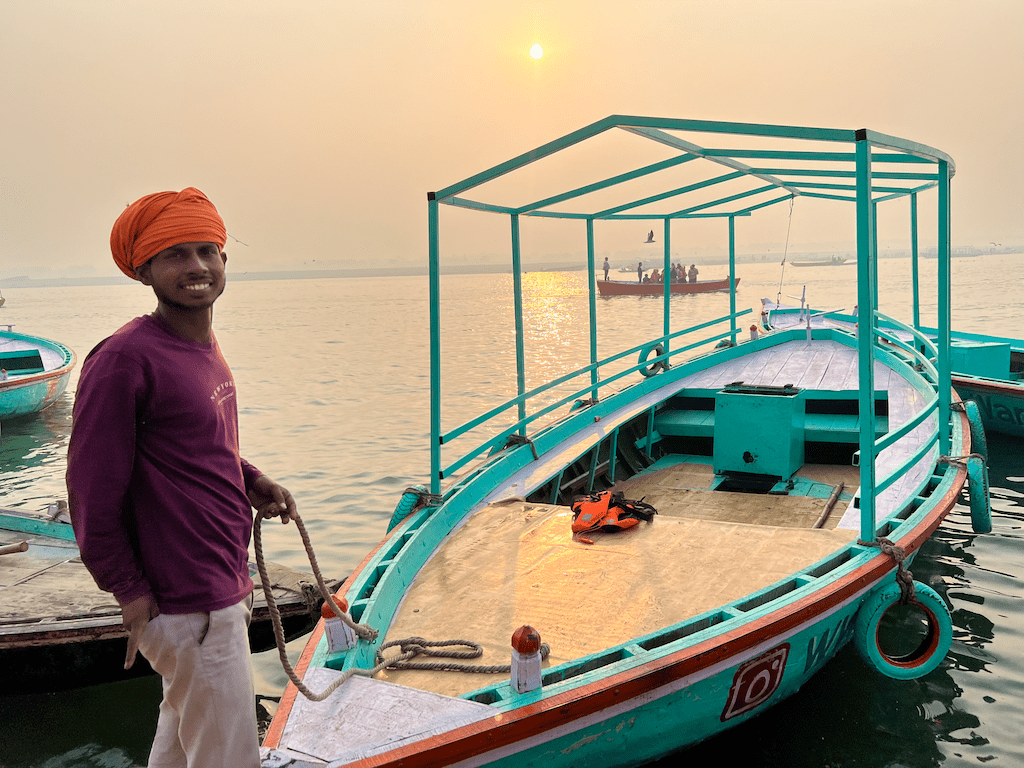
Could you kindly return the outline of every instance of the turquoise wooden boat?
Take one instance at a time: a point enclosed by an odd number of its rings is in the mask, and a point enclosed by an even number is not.
[[[322,622],[307,644],[262,746],[263,766],[613,766],[641,764],[720,733],[792,695],[851,640],[875,672],[903,680],[929,674],[942,663],[953,635],[943,597],[907,576],[905,566],[950,511],[968,476],[962,457],[972,451],[970,424],[950,384],[950,349],[905,326],[915,343],[886,339],[873,271],[875,206],[891,199],[935,197],[940,225],[937,327],[949,328],[949,186],[954,162],[939,150],[876,132],[611,116],[428,196],[432,382],[430,484],[404,493],[387,534],[339,590],[358,633],[344,631],[341,617]],[[752,338],[732,290],[722,317],[677,331],[672,323],[669,285],[664,285],[662,327],[630,349],[602,358],[597,354],[597,288],[590,280],[590,364],[527,390],[520,271],[520,218],[526,216],[579,221],[586,234],[589,274],[595,274],[596,220],[605,228],[642,219],[660,227],[666,270],[675,219],[719,217],[729,234],[730,282],[735,283],[737,223],[764,207],[786,203],[799,194],[849,205],[856,228],[861,328],[856,336],[841,329],[795,329]],[[443,398],[439,253],[442,204],[509,218],[517,369],[515,397],[463,422],[462,401]],[[572,530],[609,499],[608,491],[656,508],[653,518],[624,529],[618,512],[608,520],[615,532]],[[406,660],[442,641],[460,642],[473,660],[427,658],[434,669],[394,668],[396,655]],[[557,156],[553,188],[537,192],[541,169],[520,189],[513,179]],[[597,168],[613,141],[620,152],[611,171]],[[498,670],[447,671],[463,664],[496,666]]]
[[[962,398],[976,402],[985,430],[1024,439],[1024,340],[951,331],[952,379],[953,385]],[[924,328],[925,333],[937,333],[934,329]]]
[[[75,352],[55,341],[13,332],[9,324],[6,331],[0,330],[0,420],[33,414],[51,405],[64,393],[76,361]]]

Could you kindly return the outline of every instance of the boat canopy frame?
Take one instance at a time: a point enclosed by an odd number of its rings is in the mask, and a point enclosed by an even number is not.
[[[875,497],[893,478],[876,478],[875,461],[879,453],[907,430],[876,440],[873,402],[875,357],[882,357],[881,344],[895,345],[921,362],[936,391],[927,408],[906,430],[938,412],[938,434],[915,454],[916,461],[937,442],[941,455],[948,455],[950,445],[951,369],[950,183],[956,168],[951,156],[926,145],[866,129],[851,130],[636,116],[612,115],[428,195],[428,226],[431,370],[431,493],[440,493],[441,481],[514,434],[525,438],[529,424],[576,398],[587,394],[596,402],[602,389],[627,375],[713,341],[727,339],[737,344],[738,318],[752,310],[736,311],[736,219],[801,196],[854,204],[857,240],[859,409],[863,415],[859,443],[861,494],[861,539],[872,542],[876,537]],[[517,396],[445,434],[441,427],[440,205],[509,217],[516,334]],[[664,269],[670,271],[671,224],[675,219],[726,219],[728,226],[730,305],[728,316],[680,331],[670,332],[670,282],[664,284],[663,334],[644,345],[598,360],[594,221],[599,220],[662,220]],[[590,364],[540,387],[526,391],[523,316],[520,223],[520,216],[586,221],[590,343]],[[628,170],[519,205],[500,204],[481,197],[479,187],[614,130],[661,144],[675,154],[656,163],[644,162]],[[885,329],[895,321],[879,312],[877,266],[877,205],[907,197],[910,201],[913,304],[913,332],[918,342],[914,347],[899,342]],[[920,333],[920,299],[918,265],[918,195],[937,189],[937,337],[934,344]],[[712,169],[705,179],[609,206],[604,202],[583,208],[588,195],[613,189],[628,197],[624,184],[642,178],[651,181],[679,166],[701,160]],[[441,448],[512,408],[517,408],[517,421],[443,468]],[[528,401],[553,387],[581,377],[590,379],[567,397],[528,413]],[[662,348],[657,355],[604,379],[600,369],[640,350],[642,359],[658,344]],[[726,322],[729,328],[671,350],[672,341]],[[738,146],[706,147],[693,141],[693,134],[729,139]],[[708,199],[707,195],[740,180],[748,188]]]

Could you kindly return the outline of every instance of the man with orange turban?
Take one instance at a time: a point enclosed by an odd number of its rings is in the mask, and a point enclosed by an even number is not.
[[[251,613],[253,584],[248,571],[248,546],[253,524],[252,507],[287,521],[298,515],[290,493],[239,456],[235,384],[212,330],[213,304],[225,289],[226,229],[217,209],[201,191],[191,188],[145,196],[122,211],[111,232],[111,252],[121,271],[153,289],[158,301],[155,312],[132,320],[92,350],[84,363],[76,395],[67,476],[70,511],[82,559],[100,588],[113,593],[122,609],[124,627],[129,631],[125,668],[131,667],[139,650],[163,679],[163,699],[149,765],[153,768],[255,768],[260,764],[247,628]]]

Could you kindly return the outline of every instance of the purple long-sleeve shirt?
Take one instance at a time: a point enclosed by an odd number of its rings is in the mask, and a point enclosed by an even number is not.
[[[111,592],[123,603],[151,592],[162,612],[175,614],[217,610],[238,603],[254,588],[246,564],[253,517],[246,491],[261,473],[239,456],[236,398],[233,378],[216,342],[205,345],[180,338],[155,317],[145,315],[124,325],[87,358],[79,380],[68,459],[67,483],[72,521],[83,561],[101,589]]]

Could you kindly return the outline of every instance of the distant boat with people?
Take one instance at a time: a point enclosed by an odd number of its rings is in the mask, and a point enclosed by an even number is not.
[[[656,296],[664,294],[665,282],[649,282],[598,280],[597,283],[601,296],[644,295]],[[729,277],[716,280],[709,280],[693,282],[673,282],[669,284],[671,294],[693,294],[725,291],[729,291]],[[734,286],[738,286],[740,278],[736,277]]]

